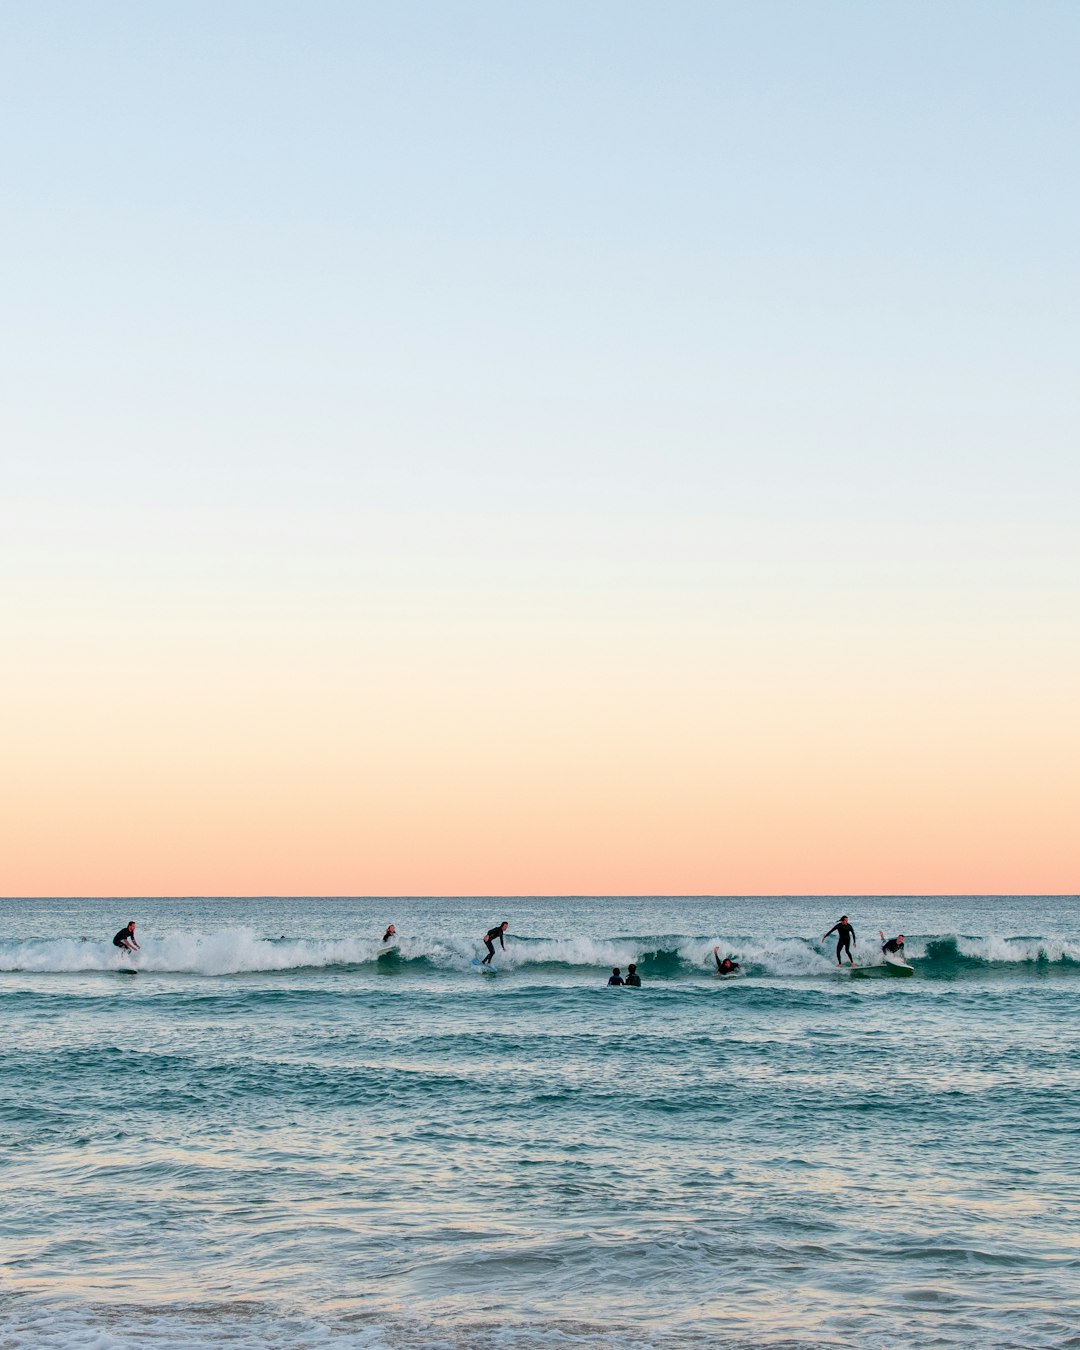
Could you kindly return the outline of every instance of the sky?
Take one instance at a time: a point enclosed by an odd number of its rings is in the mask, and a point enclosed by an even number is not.
[[[1080,9],[1071,3],[607,0],[184,1],[8,0],[0,6],[0,890],[6,895],[1073,893],[1080,889],[1080,93]]]

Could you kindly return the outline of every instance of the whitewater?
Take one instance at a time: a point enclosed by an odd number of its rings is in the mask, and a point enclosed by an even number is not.
[[[1080,898],[986,897],[147,898],[0,900],[0,1181],[4,1202],[0,1264],[0,1346],[130,1350],[149,1343],[171,1347],[640,1346],[1080,1346],[1077,1139],[1080,1135]],[[853,979],[821,935],[845,912],[853,918],[860,966],[883,977],[877,929],[905,934],[911,979]],[[482,932],[505,918],[510,926],[492,978],[473,970]],[[142,950],[123,958],[110,937],[133,918]],[[608,989],[611,968],[638,964],[642,989]],[[716,980],[713,948],[741,963],[737,979]],[[387,949],[379,939],[392,921],[400,940]]]

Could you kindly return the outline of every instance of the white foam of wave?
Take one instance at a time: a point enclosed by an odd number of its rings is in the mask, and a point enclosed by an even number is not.
[[[75,973],[114,970],[129,964],[143,971],[213,976],[372,964],[388,951],[376,938],[303,939],[269,939],[248,928],[229,928],[206,934],[177,934],[145,938],[140,952],[128,959],[106,940],[63,938],[0,942],[0,971]],[[677,966],[688,972],[714,969],[713,948],[741,963],[744,973],[791,978],[821,977],[836,969],[832,944],[821,946],[803,938],[749,938],[720,935],[704,938],[662,936],[598,938],[577,935],[519,942],[510,933],[505,953],[496,946],[496,968],[511,969],[550,964],[596,970],[642,962],[659,952],[675,952]],[[932,942],[953,941],[959,954],[994,964],[1080,961],[1080,941],[1069,938],[937,935],[907,939],[907,956],[914,960],[925,958]],[[405,936],[399,939],[396,955],[404,961],[425,957],[436,969],[463,970],[484,950],[478,934],[461,934],[435,939]],[[856,946],[855,957],[859,965],[881,963],[877,939]]]
[[[679,947],[679,955],[688,964],[715,968],[713,950],[718,947],[721,957],[728,956],[739,963],[744,972],[800,978],[829,974],[835,967],[835,960],[830,950],[823,953],[806,941],[798,938],[752,939],[729,937],[721,934],[714,939],[687,942]]]
[[[958,952],[963,956],[993,963],[1020,963],[1044,960],[1053,964],[1065,961],[1080,962],[1080,942],[1064,937],[1008,937],[996,935],[974,937],[958,936],[954,938]],[[916,946],[924,953],[928,942],[941,941],[941,938],[922,939]]]
[[[644,952],[656,949],[659,938],[651,945],[629,938],[599,939],[583,936],[537,940],[526,943],[508,942],[506,954],[501,953],[496,942],[497,963],[511,968],[551,963],[587,967],[625,966],[631,962],[640,962]]]
[[[0,971],[80,972],[112,970],[127,964],[139,970],[214,975],[366,963],[374,961],[384,949],[380,941],[361,938],[273,940],[259,937],[248,928],[231,928],[204,935],[177,934],[143,940],[141,950],[128,959],[108,941],[64,938],[0,943]],[[407,944],[402,944],[402,955],[409,955]]]
[[[126,965],[149,972],[215,975],[368,964],[388,955],[388,950],[380,941],[366,938],[316,939],[268,939],[247,928],[229,928],[206,934],[180,934],[143,938],[140,952],[126,958],[107,940],[62,938],[0,943],[0,971],[76,973],[113,970]],[[576,937],[528,942],[508,941],[505,953],[496,945],[498,967],[512,968],[553,962],[582,967],[611,966],[641,959],[642,945],[630,939],[600,940]],[[405,961],[421,957],[444,969],[463,970],[485,950],[479,936],[462,934],[436,940],[402,937],[397,944],[397,956]]]

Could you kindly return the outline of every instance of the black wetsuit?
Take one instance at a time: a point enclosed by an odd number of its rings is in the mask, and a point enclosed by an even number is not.
[[[505,943],[503,937],[504,931],[500,925],[489,929],[484,938],[484,941],[487,948],[487,956],[482,963],[486,964],[491,962],[495,951],[494,943],[494,939],[498,938],[505,951]]]
[[[132,939],[132,935],[129,929],[125,927],[118,932],[114,937],[112,941],[113,945],[124,950],[130,950],[128,944]]]
[[[382,940],[384,944],[392,938],[396,936],[396,934],[393,928],[388,928]]]
[[[838,964],[841,964],[841,956],[845,951],[849,958],[849,962],[853,962],[853,957],[850,948],[850,943],[855,937],[855,930],[850,923],[841,921],[836,924],[825,934],[826,938],[833,933],[837,933],[837,941],[836,956]]]
[[[903,955],[904,951],[904,943],[896,939],[889,939],[882,945],[881,949],[883,953]]]
[[[621,976],[614,974],[609,978],[608,985],[611,986],[621,986],[625,983]]]
[[[641,977],[636,972],[634,973],[628,974],[624,981],[625,985],[633,987],[641,987]]]

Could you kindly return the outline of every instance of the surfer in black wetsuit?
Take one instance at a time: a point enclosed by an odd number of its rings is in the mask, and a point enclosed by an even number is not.
[[[382,941],[384,944],[388,942],[397,935],[395,926],[392,922],[387,928],[384,934]]]
[[[112,941],[114,946],[122,950],[130,952],[141,950],[135,939],[134,933],[136,924],[131,920],[128,925],[117,932]]]
[[[841,955],[846,952],[849,962],[853,967],[854,963],[851,946],[854,941],[857,946],[854,927],[850,924],[847,915],[843,915],[839,921],[823,936],[823,941],[836,932],[837,940],[836,956],[838,966],[842,965]]]
[[[882,940],[881,950],[883,954],[892,955],[904,956],[904,934],[898,934],[896,938],[885,940],[885,936],[883,931],[879,929],[879,935]]]
[[[717,973],[723,975],[736,973],[741,968],[739,963],[728,957],[721,959],[719,956],[719,947],[714,947],[713,953],[717,968]]]
[[[612,974],[608,981],[608,986],[624,986],[624,981],[621,976],[620,968],[613,968]]]
[[[484,936],[483,940],[487,948],[487,955],[480,963],[486,965],[491,963],[494,955],[494,941],[496,937],[505,952],[504,934],[508,927],[508,922],[504,921],[499,925],[491,928]]]
[[[641,987],[641,980],[640,976],[637,972],[637,967],[635,963],[630,963],[628,967],[628,971],[624,981],[625,985],[631,987]]]

